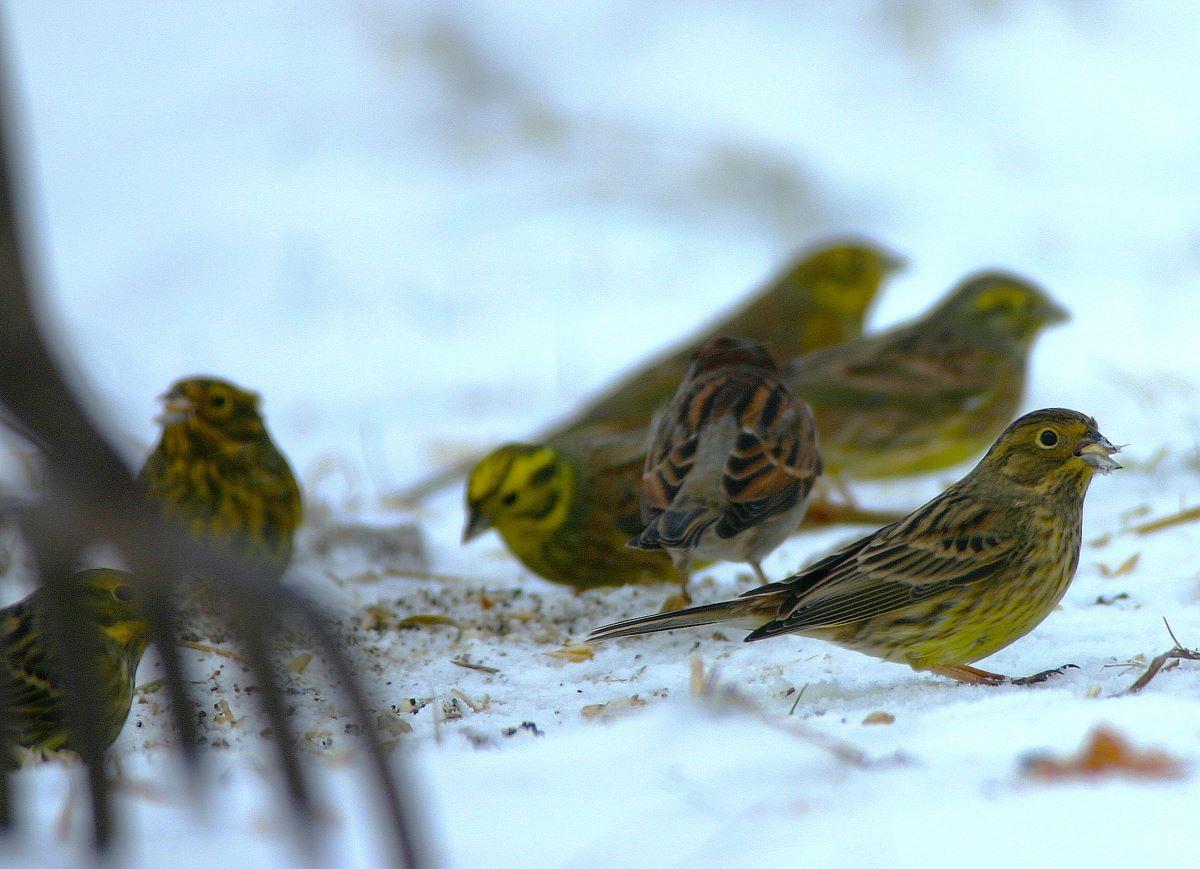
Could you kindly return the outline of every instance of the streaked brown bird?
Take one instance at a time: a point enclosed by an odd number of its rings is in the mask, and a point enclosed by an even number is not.
[[[702,346],[673,399],[653,425],[642,478],[641,509],[646,528],[628,544],[637,549],[669,551],[679,569],[685,602],[692,559],[749,562],[762,582],[767,582],[760,561],[796,530],[804,516],[807,498],[822,468],[813,415],[805,403],[794,398],[780,379],[772,356],[759,341],[717,335]]]
[[[599,423],[626,431],[649,425],[656,411],[671,399],[688,370],[697,350],[707,341],[719,335],[736,335],[765,344],[776,359],[788,359],[849,341],[862,333],[864,319],[883,282],[902,267],[905,261],[881,247],[866,241],[839,241],[826,243],[803,253],[748,300],[701,333],[641,365],[585,405],[565,423],[547,434],[548,438]]]
[[[98,678],[97,692],[104,706],[91,711],[100,727],[104,745],[111,744],[119,735],[130,711],[137,668],[148,642],[149,628],[135,601],[130,576],[118,570],[97,569],[80,572],[65,587],[71,617],[84,626],[83,639],[88,644],[83,661],[72,662],[91,678]],[[0,610],[0,647],[13,717],[6,724],[16,745],[35,750],[50,751],[73,747],[67,720],[67,695],[62,670],[47,643],[48,591],[44,586],[20,601]],[[86,673],[86,667],[94,667],[94,673]]]
[[[928,473],[958,464],[983,451],[1017,413],[1024,393],[1028,358],[1035,339],[1046,326],[1065,321],[1068,313],[1033,283],[1007,272],[987,271],[967,278],[925,316],[879,334],[860,337],[840,346],[803,356],[781,366],[782,377],[793,393],[810,404],[816,417],[827,473],[836,478],[871,479]]]
[[[790,633],[818,638],[888,661],[901,662],[969,683],[1038,682],[1056,670],[1017,680],[971,666],[1030,632],[1047,617],[1063,596],[1078,567],[1084,498],[1094,472],[1106,473],[1121,466],[1110,457],[1119,450],[1098,431],[1095,420],[1075,411],[1055,408],[1031,412],[1011,424],[972,471],[940,495],[900,521],[867,535],[785,580],[751,590],[734,600],[637,618],[596,629],[588,639],[594,641],[726,621],[749,630],[748,642]]]
[[[183,524],[197,537],[260,559],[284,572],[291,559],[294,535],[302,519],[301,491],[289,465],[270,437],[260,411],[258,395],[219,378],[195,377],[178,381],[162,398],[165,408],[158,420],[163,426],[162,437],[140,471],[139,481],[151,497],[162,506],[164,515]]]

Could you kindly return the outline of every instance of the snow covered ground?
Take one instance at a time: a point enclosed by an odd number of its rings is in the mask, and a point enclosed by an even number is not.
[[[75,369],[135,462],[154,438],[154,396],[182,373],[216,372],[263,392],[270,424],[319,506],[295,572],[319,593],[374,669],[366,673],[384,733],[411,748],[435,846],[447,866],[731,865],[1154,865],[1173,860],[1198,792],[1200,664],[1163,672],[1141,695],[1116,697],[1171,640],[1200,645],[1200,523],[1138,536],[1131,525],[1194,504],[1200,488],[1195,328],[1200,312],[1200,118],[1184,95],[1200,90],[1200,13],[1191,3],[952,3],[744,4],[267,2],[251,4],[11,4],[6,22],[31,146],[27,162],[51,311]],[[873,329],[917,314],[969,269],[1000,264],[1037,277],[1075,316],[1038,343],[1027,406],[1067,405],[1093,414],[1111,439],[1128,444],[1129,468],[1092,485],[1080,571],[1059,612],[985,666],[1018,675],[1071,661],[1080,668],[1034,689],[964,687],[800,638],[745,646],[712,630],[609,644],[584,661],[554,655],[600,622],[657,608],[665,589],[625,589],[576,595],[524,573],[493,536],[462,549],[458,490],[409,512],[388,506],[387,495],[454,455],[537,430],[634,360],[731,303],[799,247],[839,232],[870,234],[913,262],[879,299]],[[276,865],[292,855],[237,660],[194,653],[195,679],[208,681],[214,785],[205,817],[196,815],[165,752],[153,659],[142,666],[147,689],[118,745],[133,861],[157,866]],[[327,780],[329,865],[370,865],[380,858],[341,707],[297,648],[295,714]],[[1098,723],[1189,764],[1180,780],[1045,784],[1020,773],[1029,753],[1075,754]],[[82,846],[62,764],[23,771],[36,823],[0,860],[70,866]],[[866,528],[801,535],[766,562],[779,577]],[[954,476],[861,488],[864,503],[915,506]],[[743,569],[714,568],[697,588],[705,600],[749,586]],[[389,534],[353,538],[344,530],[418,526],[424,545]],[[401,623],[431,613],[455,625]],[[863,725],[875,711],[895,716],[891,724]],[[697,658],[708,690],[692,688]]]

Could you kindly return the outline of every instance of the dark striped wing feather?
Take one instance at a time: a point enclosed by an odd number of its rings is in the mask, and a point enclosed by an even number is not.
[[[14,719],[6,724],[16,745],[49,750],[61,748],[67,742],[63,709],[64,695],[51,676],[46,657],[41,632],[31,606],[24,601],[2,610],[0,648]]]
[[[813,418],[808,406],[793,397],[784,384],[771,375],[761,374],[735,409],[740,430],[722,475],[722,488],[728,503],[716,531],[722,537],[728,539],[774,515],[787,511],[806,498],[822,470]]]
[[[721,474],[721,492],[725,505],[718,521],[718,535],[727,539],[777,513],[784,512],[806,497],[821,469],[811,412],[775,376],[756,366],[736,365],[702,372],[691,379],[656,426],[656,435],[648,448],[643,476],[643,519],[648,525],[670,508],[693,470],[703,433],[719,420],[731,415],[737,424],[737,436]],[[696,507],[671,517],[670,527],[662,528],[663,536],[684,544],[714,521],[709,511]]]
[[[1004,530],[1004,512],[998,505],[981,505],[970,493],[951,489],[912,515],[846,547],[792,577],[748,592],[744,598],[763,597],[777,611],[773,619],[747,636],[747,641],[819,627],[829,627],[868,619],[899,610],[960,586],[987,580],[1003,572],[1023,544]]]

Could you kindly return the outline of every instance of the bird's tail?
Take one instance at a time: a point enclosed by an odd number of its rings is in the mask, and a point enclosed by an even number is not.
[[[722,622],[738,622],[740,626],[749,630],[757,627],[769,619],[761,614],[756,616],[755,611],[762,603],[757,601],[737,599],[635,618],[600,627],[591,632],[585,640],[589,643],[624,637],[688,627],[702,626]]]
[[[695,507],[688,509],[674,509],[665,511],[658,516],[636,537],[629,541],[628,547],[645,550],[674,549],[689,550],[695,547],[701,535],[721,517],[703,507]]]

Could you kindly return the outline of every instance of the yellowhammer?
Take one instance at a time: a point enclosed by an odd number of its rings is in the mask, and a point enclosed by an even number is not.
[[[1067,320],[1067,313],[1034,284],[1014,275],[993,271],[966,278],[949,296],[919,320],[799,358],[781,366],[782,376],[794,395],[808,402],[815,413],[826,471],[834,476],[867,479],[927,473],[954,465],[984,451],[1020,407],[1025,385],[1027,360],[1033,343],[1044,327]]]
[[[1110,456],[1118,451],[1097,429],[1094,419],[1068,409],[1046,409],[1027,414],[1009,426],[970,474],[912,514],[849,545],[782,581],[753,589],[738,599],[630,620],[596,629],[588,640],[601,640],[726,621],[750,630],[747,642],[790,633],[823,639],[872,656],[969,682],[996,684],[1008,678],[970,666],[1029,633],[1055,608],[1074,576],[1079,561],[1083,502],[1093,474],[1120,467]],[[1036,681],[1055,671],[1048,671],[1019,681]]]
[[[269,436],[259,408],[259,396],[218,378],[198,377],[179,381],[163,396],[164,412],[158,419],[164,426],[161,439],[141,470],[139,481],[154,500],[161,504],[165,516],[183,523],[197,537],[229,547],[277,566],[281,573],[291,560],[294,534],[302,519],[301,492],[290,467]]]
[[[737,335],[764,343],[776,359],[787,359],[841,343],[861,334],[864,318],[883,281],[901,267],[904,261],[875,244],[863,241],[840,241],[823,244],[800,256],[762,289],[711,327],[640,366],[568,418],[536,439],[546,445],[577,432],[585,434],[600,424],[615,430],[641,430],[648,426],[655,412],[674,395],[701,343],[719,334]],[[417,500],[448,485],[469,472],[477,459],[468,459],[437,472],[400,494],[402,500]]]
[[[119,570],[97,569],[78,573],[66,587],[71,609],[69,617],[86,626],[91,645],[87,663],[95,665],[104,706],[93,711],[103,730],[105,745],[116,739],[124,725],[131,706],[136,670],[148,643],[148,626],[135,604],[131,578]],[[47,597],[45,588],[0,611],[0,641],[13,715],[7,724],[15,744],[32,749],[50,751],[72,747],[66,717],[66,695],[61,672],[46,642]]]
[[[900,268],[903,260],[875,245],[864,242],[835,242],[814,248],[793,262],[756,294],[707,330],[644,364],[593,399],[548,437],[600,423],[617,429],[636,429],[648,425],[655,412],[675,394],[701,344],[719,335],[734,335],[763,343],[775,359],[788,359],[826,347],[836,346],[860,335],[866,313],[885,279]]]
[[[643,581],[660,582],[677,580],[678,573],[666,552],[647,552],[628,548],[627,542],[642,530],[639,497],[640,472],[645,453],[643,434],[621,434],[597,428],[572,433],[545,444],[507,444],[481,460],[469,476],[466,492],[467,519],[462,538],[465,542],[495,527],[512,553],[530,570],[545,579],[581,590],[597,586]]]

